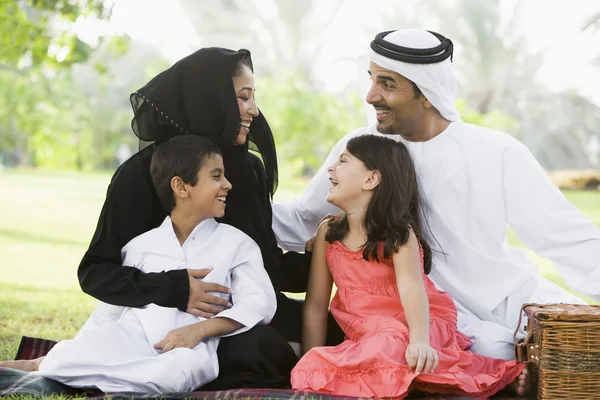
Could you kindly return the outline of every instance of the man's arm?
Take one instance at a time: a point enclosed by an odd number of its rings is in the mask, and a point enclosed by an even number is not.
[[[570,287],[575,290],[600,301],[600,229],[587,219],[575,206],[570,203],[552,182],[546,173],[524,145],[517,143],[504,149],[502,160],[502,168],[506,208],[509,224],[523,243],[538,254],[551,260]]]
[[[340,212],[338,208],[327,202],[326,198],[330,187],[328,167],[334,163],[345,148],[346,144],[351,138],[366,132],[372,132],[371,128],[361,128],[348,134],[336,144],[319,170],[303,191],[300,197],[288,202],[278,201],[273,202],[273,221],[272,225],[277,241],[282,248],[299,252],[304,251],[305,244],[316,232],[320,221],[327,215],[336,215]]]

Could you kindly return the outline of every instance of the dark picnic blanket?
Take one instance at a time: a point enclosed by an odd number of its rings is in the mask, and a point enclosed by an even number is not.
[[[356,398],[350,398],[342,396],[333,396],[316,393],[277,389],[236,389],[224,391],[198,391],[177,395],[160,396],[152,395],[141,395],[137,393],[116,393],[106,394],[96,390],[82,390],[69,387],[53,380],[24,372],[6,368],[0,368],[0,396],[15,394],[45,397],[55,394],[80,397],[84,395],[88,398],[95,399],[101,399],[107,397],[114,399],[138,399],[158,398],[162,399],[173,398],[195,398],[209,400],[226,400],[271,399],[275,400],[282,399],[307,400],[356,400]],[[31,360],[46,355],[56,342],[49,340],[23,336],[19,348],[15,360]]]
[[[43,397],[59,394],[78,397],[85,396],[91,399],[101,399],[105,398],[118,399],[146,399],[150,398],[163,399],[169,399],[190,398],[208,400],[243,400],[266,399],[277,400],[282,399],[305,400],[357,400],[358,398],[300,391],[276,389],[236,389],[224,391],[215,391],[209,392],[200,390],[195,392],[177,395],[144,395],[129,393],[114,393],[106,394],[96,390],[84,390],[72,388],[50,379],[11,369],[0,368],[0,396],[15,395],[27,395]],[[46,355],[56,342],[49,340],[23,336],[15,359],[27,360],[37,358]],[[468,399],[465,397],[452,397],[421,395],[415,393],[408,397],[416,399]],[[495,396],[496,399],[514,400],[516,398],[509,396]]]

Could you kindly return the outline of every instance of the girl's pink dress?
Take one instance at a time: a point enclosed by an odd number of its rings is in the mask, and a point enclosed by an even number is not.
[[[293,370],[291,376],[292,387],[297,390],[318,391],[358,397],[388,397],[403,398],[413,389],[431,393],[484,397],[491,396],[515,380],[524,368],[524,364],[485,357],[466,350],[471,344],[469,339],[457,330],[457,310],[449,294],[439,291],[428,277],[423,275],[430,306],[431,323],[430,328],[430,345],[439,353],[439,364],[434,373],[422,373],[418,375],[408,369],[405,358],[405,352],[409,339],[409,330],[399,296],[392,259],[381,263],[363,260],[361,251],[356,252],[348,249],[338,242],[328,245],[326,259],[338,290],[330,305],[332,314],[346,335],[346,340],[336,347],[315,347],[305,354]]]

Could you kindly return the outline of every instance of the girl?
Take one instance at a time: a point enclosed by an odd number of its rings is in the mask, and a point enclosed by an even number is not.
[[[439,291],[426,275],[431,269],[431,249],[425,240],[422,229],[416,173],[410,156],[405,146],[390,139],[372,135],[363,135],[350,140],[336,163],[328,168],[332,185],[327,198],[329,202],[343,210],[342,214],[321,224],[316,235],[304,314],[302,345],[304,355],[292,372],[292,385],[294,389],[319,391],[361,397],[404,397],[413,389],[434,393],[483,397],[490,397],[509,384],[518,395],[525,395],[530,388],[526,369],[515,361],[491,359],[469,352],[470,341],[457,330],[457,312],[453,301],[447,293]],[[324,347],[327,327],[327,314],[333,282],[338,289],[331,303],[331,312],[346,335],[346,341],[335,347]]]

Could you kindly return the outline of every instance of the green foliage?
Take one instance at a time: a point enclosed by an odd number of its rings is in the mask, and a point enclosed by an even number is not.
[[[260,108],[264,113],[274,133],[277,147],[278,159],[292,169],[294,175],[312,176],[322,164],[332,147],[347,133],[366,124],[365,114],[362,105],[362,101],[356,93],[345,94],[339,97],[333,94],[310,91],[301,83],[306,81],[300,76],[294,74],[283,78],[271,78],[259,79],[257,86],[257,102]]]
[[[112,104],[102,105],[97,111],[91,107],[89,96],[73,76],[73,66],[87,61],[95,49],[80,39],[72,28],[79,19],[91,18],[108,19],[112,2],[103,0],[0,0],[0,62],[3,66],[0,70],[0,164],[12,164],[77,169],[102,168],[114,161],[114,152],[118,143],[114,143],[115,132],[121,133],[126,125],[124,110],[116,111]],[[109,73],[107,62],[127,52],[129,41],[127,37],[111,37],[99,42],[105,44],[107,57],[93,62],[96,73],[92,80],[100,80],[102,75]],[[96,131],[101,131],[102,137],[97,138]]]
[[[64,1],[58,0],[0,0],[0,63],[15,66],[20,68],[33,66],[60,67],[71,65],[86,60],[89,56],[92,48],[81,40],[69,29],[78,18],[95,17],[102,19],[108,18],[111,8],[110,3],[103,0]]]
[[[11,71],[0,71],[0,148],[4,154],[14,154],[19,159],[5,160],[16,164],[65,169],[86,170],[110,166],[114,161],[114,152],[121,140],[122,132],[126,129],[128,113],[124,110],[115,110],[110,103],[91,108],[90,100],[74,82],[70,71],[61,71],[45,74],[34,70],[27,74],[21,74]]]
[[[518,123],[515,119],[498,109],[494,109],[491,111],[485,113],[481,113],[469,107],[465,100],[459,98],[455,103],[455,104],[461,117],[465,122],[493,129],[509,133],[515,131],[518,127]]]

